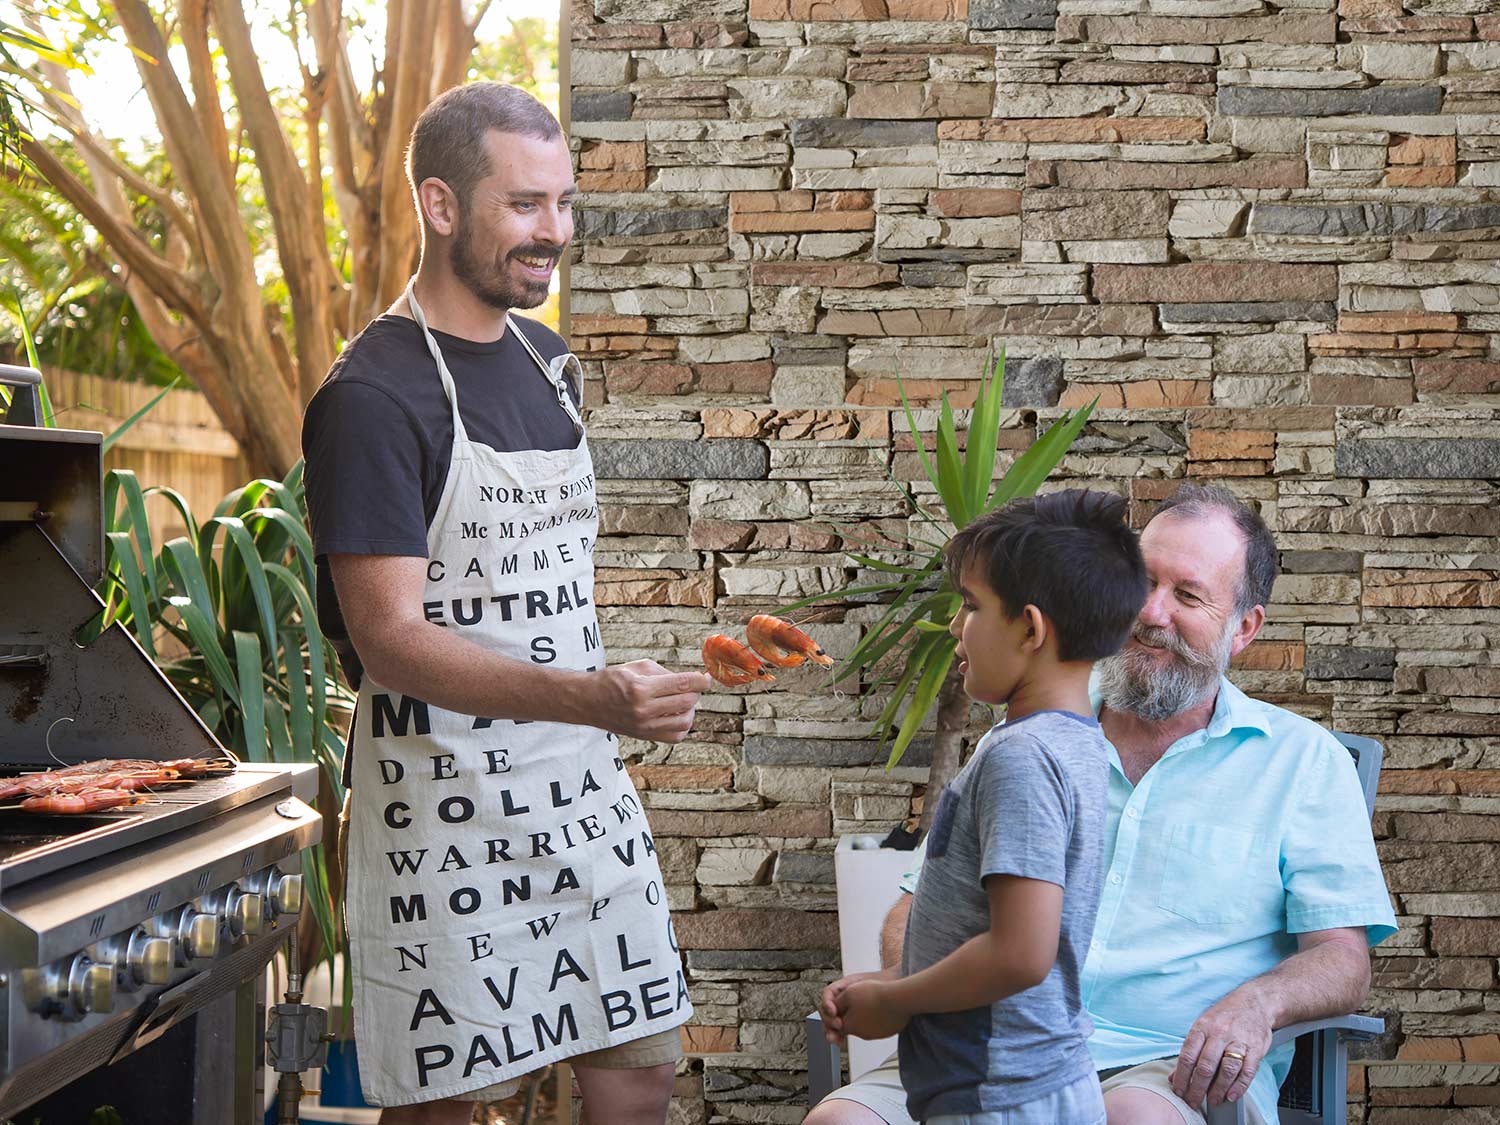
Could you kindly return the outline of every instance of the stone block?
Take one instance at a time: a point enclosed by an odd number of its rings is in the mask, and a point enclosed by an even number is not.
[[[1170,204],[1168,196],[1161,192],[1122,191],[1109,193],[1085,192],[1054,189],[1047,191],[1026,193],[1023,201],[1022,238],[1028,240],[1126,239],[1160,237],[1166,233]]]
[[[805,883],[832,884],[834,880],[834,864],[833,853],[829,851],[815,852],[783,851],[778,855],[772,881],[779,883]]]
[[[1443,92],[1442,87],[1379,87],[1345,90],[1302,90],[1274,87],[1226,86],[1220,88],[1217,100],[1218,113],[1227,116],[1288,116],[1311,117],[1344,116],[1392,116],[1436,114],[1442,110]]]
[[[636,237],[698,230],[723,229],[728,221],[728,207],[678,208],[664,207],[647,210],[581,208],[577,221],[577,237],[581,242],[611,237]]]
[[[1000,336],[1062,336],[1145,337],[1151,335],[1155,326],[1154,308],[1150,305],[1018,304],[975,304],[968,311],[967,326],[970,333]]]
[[[734,484],[712,480],[694,479],[690,487],[689,511],[694,519],[745,520],[806,519],[810,514],[810,496],[806,485],[791,481],[746,481]]]
[[[1142,188],[1154,188],[1178,191],[1218,188],[1244,188],[1251,189],[1298,188],[1307,186],[1307,164],[1302,158],[1258,157],[1241,161],[1195,164],[1159,163],[1134,161],[1060,160],[1051,163],[1051,171],[1056,187],[1108,191]]]
[[[1392,648],[1370,648],[1309,645],[1306,651],[1306,674],[1309,679],[1326,680],[1360,680],[1391,681],[1395,674],[1396,650]]]
[[[765,445],[756,441],[727,440],[623,440],[607,439],[590,443],[596,473],[602,479],[763,480],[769,468],[769,455]]]
[[[706,847],[700,853],[695,875],[697,882],[705,886],[742,886],[761,885],[768,882],[775,853],[768,848],[742,847]]]
[[[607,121],[625,121],[630,119],[634,100],[633,95],[627,91],[612,92],[572,92],[570,99],[572,120],[580,122]]]
[[[1209,200],[1188,199],[1177,201],[1172,208],[1168,231],[1173,238],[1225,238],[1240,234],[1241,221],[1248,207],[1246,203],[1236,200]]]
[[[866,120],[836,117],[793,120],[790,138],[794,146],[814,148],[891,148],[929,146],[936,143],[938,126],[935,122],[919,121]]]
[[[968,25],[971,30],[1050,30],[1057,24],[1058,0],[969,0]]]
[[[1338,443],[1334,454],[1338,476],[1391,479],[1467,479],[1482,480],[1500,477],[1500,439],[1474,437],[1461,439],[1423,438],[1346,438]]]
[[[1338,273],[1332,266],[1251,262],[1196,262],[1165,266],[1099,265],[1094,269],[1093,294],[1100,302],[1155,302],[1178,303],[1193,301],[1234,302],[1252,295],[1261,300],[1334,300],[1338,292]]]
[[[1434,77],[1440,72],[1439,47],[1431,44],[1382,43],[1366,43],[1361,46],[1362,69],[1372,77],[1380,79],[1418,79]]]
[[[1248,336],[1221,336],[1215,342],[1214,369],[1217,373],[1255,374],[1303,371],[1306,365],[1306,344],[1303,336],[1290,333],[1271,332]]]
[[[904,119],[931,119],[987,116],[994,107],[994,88],[989,82],[933,82],[855,83],[849,96],[848,113],[850,118]]]
[[[1063,43],[1079,42],[1094,45],[1153,45],[1262,43],[1292,45],[1335,43],[1337,35],[1335,18],[1332,13],[1313,12],[1219,18],[1179,16],[1107,15],[1075,15],[1059,16],[1056,27],[1056,39]]]
[[[1332,322],[1337,314],[1335,302],[1308,302],[1244,301],[1213,303],[1168,303],[1160,305],[1159,312],[1162,321],[1174,323],[1273,324],[1291,321],[1312,322]]]
[[[771,950],[836,949],[840,943],[836,913],[815,913],[806,911],[769,909],[765,910],[718,910],[695,914],[674,914],[673,923],[680,948],[687,950]]]
[[[939,123],[937,135],[940,141],[976,141],[1002,143],[1096,144],[1203,141],[1206,135],[1203,119],[1190,117],[1047,117],[1043,118],[993,118],[986,120],[947,121]]]
[[[931,208],[938,216],[954,218],[986,217],[1016,215],[1022,212],[1022,194],[1019,190],[967,188],[963,189],[946,189],[933,192],[931,198]]]
[[[751,765],[814,765],[822,767],[884,766],[889,752],[889,745],[882,747],[878,741],[865,739],[811,739],[766,735],[749,735],[744,740],[744,761]],[[931,764],[931,739],[918,737],[910,744],[902,760],[903,767],[919,767]]]
[[[1031,407],[1040,408],[1057,406],[1064,385],[1063,360],[1047,358],[1035,358],[1024,360],[1011,360],[1006,363],[1002,388],[1002,406],[1009,408]]]

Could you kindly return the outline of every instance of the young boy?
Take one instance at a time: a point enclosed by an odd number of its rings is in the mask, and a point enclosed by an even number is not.
[[[873,1039],[899,1032],[900,1073],[914,1119],[942,1125],[1104,1125],[1105,1109],[1086,1041],[1092,1027],[1080,1004],[1079,981],[1099,901],[1109,750],[1091,710],[1087,687],[1092,664],[1122,646],[1147,594],[1147,579],[1136,537],[1124,522],[1125,501],[1102,493],[1073,490],[1013,502],[965,527],[948,545],[948,568],[963,602],[951,625],[965,690],[975,700],[1006,706],[1006,720],[988,733],[938,803],[908,924],[902,972],[852,977],[834,987],[838,1032]]]

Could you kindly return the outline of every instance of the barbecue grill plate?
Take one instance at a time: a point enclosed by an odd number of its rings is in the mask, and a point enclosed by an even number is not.
[[[145,805],[103,811],[75,818],[83,823],[66,835],[58,836],[54,830],[60,821],[75,821],[70,817],[43,817],[13,809],[0,814],[0,892],[60,869],[165,835],[287,788],[287,768],[261,764],[243,764],[231,775],[198,779],[187,785],[174,784],[159,794],[150,794]],[[40,828],[41,836],[28,844],[24,839]]]

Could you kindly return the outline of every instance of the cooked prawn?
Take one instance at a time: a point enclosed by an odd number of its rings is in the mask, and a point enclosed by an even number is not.
[[[752,616],[747,625],[747,638],[751,647],[764,659],[779,667],[797,667],[809,659],[821,665],[832,666],[834,662],[814,640],[790,622],[768,614]]]
[[[133,803],[140,799],[132,793],[118,788],[103,789],[86,789],[78,792],[49,794],[30,797],[22,801],[19,807],[26,812],[67,815],[83,814]]]
[[[755,681],[773,682],[775,678],[763,662],[748,648],[733,638],[722,634],[714,634],[705,640],[702,650],[702,656],[706,670],[716,680],[728,686],[739,686]]]

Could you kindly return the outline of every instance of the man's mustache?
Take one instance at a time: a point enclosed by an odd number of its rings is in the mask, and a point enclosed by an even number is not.
[[[1132,631],[1132,637],[1146,646],[1169,651],[1191,666],[1208,667],[1214,666],[1214,661],[1211,655],[1201,653],[1191,647],[1178,635],[1166,628],[1138,625]]]

